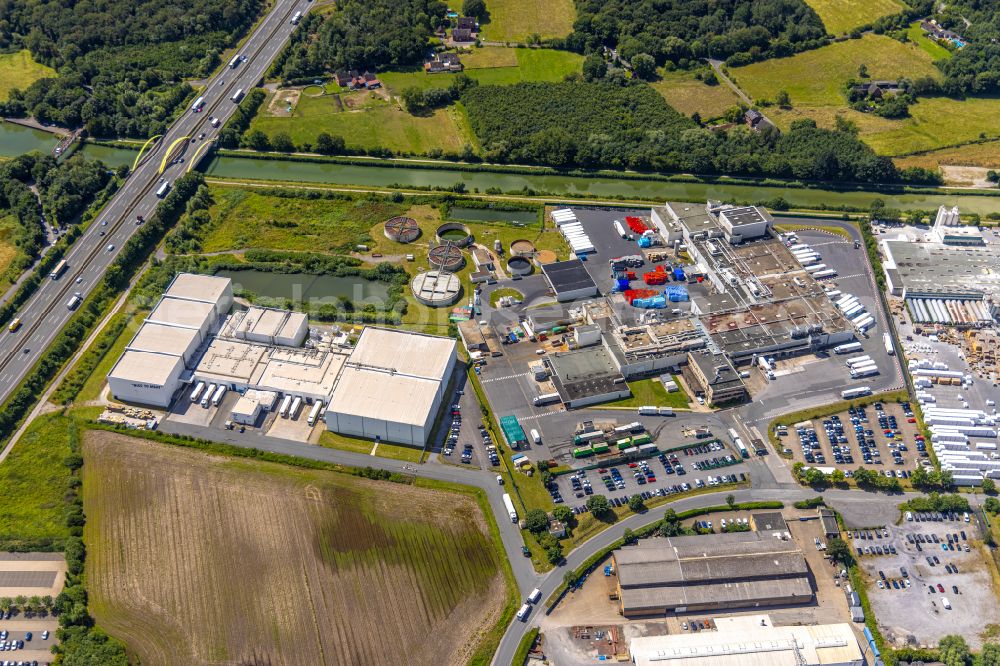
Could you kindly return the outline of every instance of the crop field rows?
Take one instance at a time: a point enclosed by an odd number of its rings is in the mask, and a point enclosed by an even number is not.
[[[480,512],[472,500],[402,485],[370,481],[333,473],[292,469],[272,464],[237,461],[133,439],[112,433],[89,433],[84,450],[86,533],[92,608],[100,627],[124,641],[144,664],[197,663],[342,664],[463,664],[476,646],[477,631],[490,626],[503,606],[503,579]]]

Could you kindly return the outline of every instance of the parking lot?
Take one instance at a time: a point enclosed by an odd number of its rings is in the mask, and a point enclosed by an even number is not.
[[[453,395],[455,401],[446,415],[447,435],[439,451],[446,462],[455,463],[477,467],[498,467],[500,463],[495,441],[484,425],[474,392],[459,389],[460,393]]]
[[[791,454],[794,460],[811,466],[840,469],[849,475],[860,466],[874,468],[887,475],[905,479],[919,465],[919,460],[927,458],[926,443],[908,403],[876,403],[872,405],[859,407],[828,417],[798,424],[784,424],[788,430],[779,431],[779,438],[786,452]]]
[[[51,651],[56,639],[57,620],[51,617],[41,618],[37,617],[25,619],[17,617],[0,621],[0,664],[46,666],[55,658]]]
[[[962,514],[927,514],[913,514],[896,527],[891,525],[880,529],[849,530],[847,536],[868,579],[868,594],[875,615],[887,638],[900,646],[914,641],[921,645],[932,645],[947,634],[962,634],[974,649],[981,645],[981,636],[987,625],[1000,621],[991,576],[975,522],[965,522]]]
[[[746,467],[742,460],[717,440],[659,454],[648,459],[575,472],[556,477],[549,489],[555,503],[565,502],[575,509],[583,506],[590,495],[605,495],[616,507],[627,503],[629,497],[638,494],[645,499],[670,495],[695,489],[748,480]]]

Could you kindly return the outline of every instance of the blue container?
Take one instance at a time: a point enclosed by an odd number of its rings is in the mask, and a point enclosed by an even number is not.
[[[628,278],[617,278],[617,285],[616,289],[619,291],[624,291],[630,288],[630,284]]]
[[[676,268],[673,272],[674,280],[677,281],[684,281],[685,277],[684,271],[680,268]]]

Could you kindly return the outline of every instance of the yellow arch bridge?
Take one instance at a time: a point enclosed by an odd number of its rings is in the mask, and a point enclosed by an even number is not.
[[[167,150],[161,162],[159,173],[163,173],[169,161],[177,146],[183,143],[191,137],[189,136],[185,136],[179,138],[172,143]]]
[[[140,161],[146,152],[147,148],[148,148],[157,140],[164,135],[156,135],[145,142],[135,160],[132,167],[132,171],[135,171]]]
[[[192,171],[200,158],[202,152],[211,146],[217,139],[214,138],[203,142],[198,148],[194,154],[189,160],[186,172]]]

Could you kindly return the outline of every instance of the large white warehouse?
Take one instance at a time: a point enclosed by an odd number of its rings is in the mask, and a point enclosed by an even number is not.
[[[363,331],[354,350],[344,365],[329,403],[325,418],[329,429],[346,435],[382,440],[416,446],[424,446],[430,434],[456,361],[456,343],[454,339],[368,326]]]

